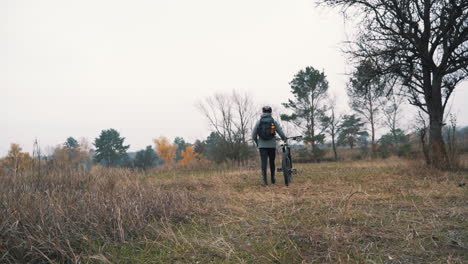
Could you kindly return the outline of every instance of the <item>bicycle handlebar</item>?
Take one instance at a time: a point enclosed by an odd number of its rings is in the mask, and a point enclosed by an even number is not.
[[[290,139],[295,140],[302,139],[303,136],[296,136],[292,137],[288,137],[286,138],[287,140]],[[282,139],[278,138],[275,140],[279,140],[278,141]]]

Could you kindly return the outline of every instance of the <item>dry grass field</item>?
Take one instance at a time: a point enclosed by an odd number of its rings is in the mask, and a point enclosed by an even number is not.
[[[190,171],[162,171],[146,175],[124,170],[94,169],[91,174],[72,172],[52,172],[39,178],[26,175],[15,178],[0,177],[0,263],[272,263],[468,263],[468,186],[458,186],[468,181],[468,170],[447,172],[428,169],[413,162],[396,159],[374,161],[361,161],[334,163],[298,164],[298,172],[291,187],[285,187],[282,178],[278,174],[278,184],[265,187],[260,186],[259,170],[247,169],[229,169]]]

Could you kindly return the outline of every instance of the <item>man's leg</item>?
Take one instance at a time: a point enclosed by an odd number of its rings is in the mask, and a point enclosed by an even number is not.
[[[270,148],[272,149],[268,149],[269,163],[270,164],[271,180],[272,184],[275,184],[275,165],[276,149],[274,148]]]
[[[262,148],[260,148],[259,151],[260,151],[261,161],[261,165],[263,180],[264,184],[267,185],[267,177],[266,173],[267,167],[268,149]]]

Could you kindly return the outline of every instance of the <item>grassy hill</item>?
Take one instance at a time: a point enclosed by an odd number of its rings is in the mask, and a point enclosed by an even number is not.
[[[393,159],[382,161],[363,161],[298,165],[299,173],[290,187],[285,187],[280,174],[276,186],[260,187],[259,169],[226,169],[198,171],[161,171],[145,175],[125,170],[95,169],[91,174],[72,172],[51,172],[38,181],[29,174],[15,179],[0,178],[0,262],[10,263],[21,262],[138,263],[425,263],[466,263],[468,259],[468,186],[458,186],[468,181],[467,170],[448,172],[431,170],[408,161]]]

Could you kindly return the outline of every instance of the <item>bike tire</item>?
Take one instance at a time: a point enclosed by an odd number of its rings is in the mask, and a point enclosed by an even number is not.
[[[282,164],[283,173],[285,182],[285,185],[288,186],[291,182],[292,178],[292,174],[291,161],[287,155],[283,155]]]

